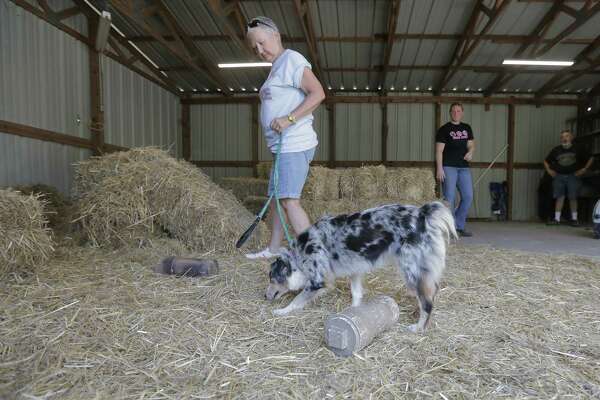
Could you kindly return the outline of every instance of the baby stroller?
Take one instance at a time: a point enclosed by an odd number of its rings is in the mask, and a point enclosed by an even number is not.
[[[595,205],[593,212],[593,230],[594,238],[599,239],[600,239],[600,200],[598,200]]]

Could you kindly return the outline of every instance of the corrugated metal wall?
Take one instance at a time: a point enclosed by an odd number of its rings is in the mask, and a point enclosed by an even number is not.
[[[190,106],[191,140],[191,160],[219,160],[248,161],[252,159],[251,104],[218,104],[216,105]],[[252,176],[252,168],[232,168],[216,167],[214,168],[207,168],[203,170],[214,179],[226,176]]]
[[[379,104],[342,104],[335,104],[335,118],[336,160],[361,160],[365,161],[381,159],[381,153],[382,109]]]
[[[89,103],[88,53],[85,45],[7,0],[0,0],[0,97],[0,119],[89,139],[90,108]],[[44,183],[54,186],[65,195],[70,192],[72,173],[71,163],[87,158],[90,154],[88,150],[0,133],[0,187]],[[84,20],[73,18],[72,25],[85,30]],[[62,1],[56,8],[61,9]]]
[[[559,136],[561,130],[569,127],[566,121],[577,116],[577,110],[576,106],[550,106],[536,107],[532,105],[518,105],[515,111],[515,162],[541,163],[553,147],[559,144]],[[537,215],[537,191],[539,180],[543,173],[543,169],[527,170],[521,170],[514,171],[513,194],[513,219],[518,220],[536,219]]]
[[[103,101],[105,121],[105,143],[127,147],[156,146],[170,150],[173,155],[181,157],[182,153],[181,144],[181,110],[180,101],[178,97],[113,60],[107,57],[101,57],[101,71],[103,91]]]
[[[435,120],[435,107],[432,103],[402,104],[397,104],[393,103],[388,105],[387,117],[388,129],[387,159],[391,161],[433,161],[435,156],[434,146],[436,127],[434,126]]]

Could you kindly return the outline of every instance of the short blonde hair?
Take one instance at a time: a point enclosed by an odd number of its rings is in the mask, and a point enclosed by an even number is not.
[[[275,23],[272,19],[264,16],[258,16],[251,19],[247,24],[247,33],[252,29],[260,28],[272,31],[272,32],[279,33],[279,29]]]

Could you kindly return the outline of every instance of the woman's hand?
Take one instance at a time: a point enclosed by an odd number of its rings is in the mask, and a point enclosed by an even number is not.
[[[286,115],[285,117],[281,117],[273,119],[270,126],[272,129],[281,134],[284,130],[292,124],[288,119]]]
[[[473,153],[469,151],[465,154],[464,159],[465,160],[469,162],[472,160],[473,154]]]
[[[445,179],[445,173],[443,169],[440,169],[438,168],[436,173],[436,177],[439,182],[443,183]]]

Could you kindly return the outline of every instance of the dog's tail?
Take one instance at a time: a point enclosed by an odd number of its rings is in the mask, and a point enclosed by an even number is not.
[[[456,231],[454,218],[452,213],[446,205],[439,201],[435,201],[423,205],[419,210],[419,217],[424,219],[430,230],[434,231],[438,231],[445,240],[448,241],[452,238],[456,239],[458,236]]]

